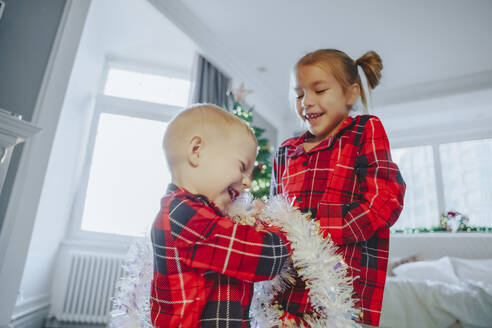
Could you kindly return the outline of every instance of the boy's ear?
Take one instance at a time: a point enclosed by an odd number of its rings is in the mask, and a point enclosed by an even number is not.
[[[202,138],[198,136],[194,136],[190,141],[188,144],[187,154],[189,163],[194,167],[198,167],[200,160],[200,151],[203,144]]]
[[[346,101],[348,106],[352,106],[360,95],[361,91],[360,92],[360,87],[358,83],[355,83],[348,87],[348,88],[346,92]]]

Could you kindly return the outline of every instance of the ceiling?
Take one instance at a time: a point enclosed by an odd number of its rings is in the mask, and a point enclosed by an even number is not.
[[[186,35],[152,6],[149,2],[142,0],[118,0],[118,2],[93,0],[91,5],[81,42],[78,57],[85,56],[83,61],[85,65],[95,62],[104,65],[107,60],[118,64],[131,66],[150,71],[164,71],[168,70],[189,76],[191,72],[196,46]]]
[[[418,1],[361,1],[351,0],[339,1],[317,0],[294,1],[290,0],[209,0],[205,1],[187,0],[148,0],[159,10],[191,38],[208,58],[235,78],[239,76],[249,89],[254,89],[253,99],[269,109],[263,110],[270,119],[287,118],[289,79],[289,72],[296,59],[311,50],[319,48],[339,48],[355,59],[368,50],[375,50],[382,56],[384,66],[382,83],[374,93],[375,103],[382,105],[492,87],[492,1],[481,0],[473,1],[450,0]]]
[[[287,0],[249,1],[227,0],[120,0],[116,3],[108,1],[92,1],[78,56],[78,89],[81,101],[100,83],[101,70],[107,61],[157,71],[173,70],[187,76],[191,74],[194,54],[197,49],[233,79],[235,87],[243,81],[246,88],[254,91],[246,100],[279,130],[281,138],[300,126],[289,104],[289,81],[291,68],[297,59],[310,50],[333,47],[344,50],[354,59],[369,50],[375,50],[382,56],[384,66],[382,82],[373,94],[376,111],[389,107],[395,112],[399,104],[451,96],[461,94],[475,103],[492,103],[492,0],[463,1],[453,0],[413,1],[389,0],[371,1]],[[477,90],[487,90],[477,98]],[[429,102],[429,107],[436,108],[436,102]],[[450,104],[443,101],[441,110]]]

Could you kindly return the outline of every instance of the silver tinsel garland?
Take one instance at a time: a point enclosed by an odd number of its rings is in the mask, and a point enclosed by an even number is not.
[[[287,264],[289,268],[293,267],[304,281],[309,289],[309,295],[311,304],[315,311],[314,315],[305,315],[302,320],[312,328],[333,327],[351,327],[358,326],[354,320],[357,316],[358,311],[354,307],[355,301],[352,297],[353,291],[352,277],[347,274],[347,266],[341,255],[336,254],[336,247],[329,236],[323,240],[318,222],[311,219],[309,214],[303,214],[297,209],[289,205],[283,198],[276,197],[269,200],[265,207],[257,217],[263,223],[280,227],[286,234],[291,244],[292,254],[291,258],[292,262]],[[250,312],[253,327],[274,327],[279,326],[288,327],[289,323],[280,321],[282,312],[273,302],[275,296],[285,290],[288,281],[293,281],[293,273],[285,270],[273,280],[260,282],[255,284],[255,292]],[[233,219],[242,221],[250,216],[251,208],[251,199],[247,197],[241,197],[230,207],[229,213]]]
[[[116,284],[115,295],[113,298],[113,307],[109,327],[114,328],[149,328],[153,327],[150,315],[150,294],[151,282],[153,278],[153,254],[152,245],[148,237],[136,239],[130,247],[122,266],[123,271],[122,275]]]
[[[288,204],[283,198],[271,198],[260,212],[254,206],[251,196],[243,196],[236,200],[229,209],[229,214],[233,220],[241,224],[246,224],[259,227],[263,225],[274,225],[280,227],[286,234],[291,244],[292,253],[291,260],[286,263],[281,274],[272,280],[255,283],[255,289],[250,312],[253,327],[263,328],[278,327],[290,327],[295,325],[288,322],[281,322],[282,311],[273,302],[275,296],[285,290],[290,282],[294,281],[294,269],[305,282],[309,290],[309,297],[316,314],[303,316],[303,321],[312,328],[331,327],[351,327],[358,326],[354,320],[357,314],[352,296],[352,279],[347,273],[347,266],[341,256],[335,253],[336,247],[328,236],[325,240],[321,236],[318,223]],[[151,282],[153,275],[152,247],[149,238],[137,240],[130,248],[123,268],[124,272],[117,284],[110,326],[127,328],[140,327],[152,327],[149,303]]]

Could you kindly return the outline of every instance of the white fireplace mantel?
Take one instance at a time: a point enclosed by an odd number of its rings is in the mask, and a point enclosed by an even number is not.
[[[16,145],[23,142],[42,130],[29,122],[28,122],[21,119],[20,115],[16,115],[0,108],[0,192],[2,189],[7,172],[13,149]]]
[[[0,142],[2,146],[9,147],[22,142],[29,138],[35,134],[42,130],[29,122],[22,120],[20,116],[10,113],[0,108]]]

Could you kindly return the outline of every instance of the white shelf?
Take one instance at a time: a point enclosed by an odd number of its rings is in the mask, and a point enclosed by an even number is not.
[[[20,115],[16,115],[2,109],[0,109],[0,193],[3,189],[3,184],[6,176],[13,150],[16,145],[25,141],[37,133],[41,131],[41,129],[28,122],[21,119]]]
[[[7,148],[15,145],[19,143],[23,142],[32,136],[41,131],[41,129],[26,121],[24,121],[17,116],[10,114],[4,110],[0,110],[0,146]]]

